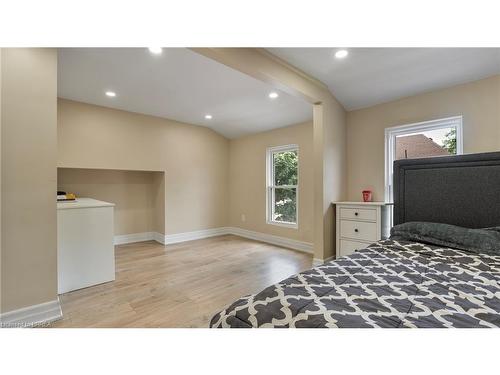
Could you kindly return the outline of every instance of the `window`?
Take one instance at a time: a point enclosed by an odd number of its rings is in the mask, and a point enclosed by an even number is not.
[[[295,228],[297,228],[298,222],[298,164],[299,154],[297,145],[289,145],[270,148],[267,151],[267,208],[266,212],[268,224],[272,224]]]
[[[385,158],[386,163],[385,170],[386,183],[385,196],[386,201],[393,202],[393,190],[392,186],[393,174],[393,163],[395,160],[417,158],[446,156],[458,154],[462,153],[463,146],[462,135],[462,116],[453,117],[425,122],[387,128],[385,131],[386,145]]]

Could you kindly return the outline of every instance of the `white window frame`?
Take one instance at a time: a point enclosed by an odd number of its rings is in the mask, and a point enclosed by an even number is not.
[[[393,203],[393,189],[392,185],[393,175],[393,163],[395,155],[395,141],[397,136],[403,135],[452,127],[456,127],[457,156],[463,153],[463,115],[451,117],[445,118],[422,122],[391,127],[385,129],[385,201]]]
[[[296,144],[292,144],[288,145],[267,148],[266,157],[266,220],[267,224],[275,225],[288,228],[298,229],[299,219],[299,203],[300,163],[299,146]],[[274,171],[273,154],[281,152],[285,152],[287,151],[296,151],[298,160],[297,171],[297,185],[288,185],[274,186]],[[281,188],[295,188],[296,194],[296,219],[295,223],[281,222],[273,220],[273,212],[274,208],[273,191],[276,187]]]

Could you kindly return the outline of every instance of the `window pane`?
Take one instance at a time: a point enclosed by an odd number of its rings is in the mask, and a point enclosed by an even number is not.
[[[279,222],[296,223],[296,188],[274,188],[274,199],[273,216],[273,220]]]
[[[410,134],[398,136],[396,138],[396,149],[395,160],[404,159],[419,158],[439,156],[456,155],[456,128],[454,127],[440,129]]]
[[[286,151],[284,152],[278,152],[273,154],[274,176],[274,183],[276,186],[285,185],[297,185],[298,167],[298,155],[297,151]]]

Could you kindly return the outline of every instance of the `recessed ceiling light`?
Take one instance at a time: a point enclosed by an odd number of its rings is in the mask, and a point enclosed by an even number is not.
[[[343,49],[339,50],[335,52],[335,57],[339,59],[345,58],[349,53],[347,50]]]
[[[151,53],[157,55],[162,54],[162,48],[160,47],[149,47],[150,54]]]
[[[212,119],[212,115],[208,114],[206,114],[205,117],[205,119],[209,120]]]
[[[112,91],[106,91],[105,94],[106,96],[111,97],[116,97],[116,93]]]
[[[274,92],[269,93],[269,98],[274,99],[275,99],[279,96],[278,93]]]

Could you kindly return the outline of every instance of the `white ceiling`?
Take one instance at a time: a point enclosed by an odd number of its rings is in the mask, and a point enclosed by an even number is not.
[[[167,118],[179,121],[208,127],[229,138],[233,138],[302,122],[312,119],[312,106],[304,101],[272,88],[264,83],[187,49],[177,48],[164,48],[162,55],[153,55],[145,48],[109,48],[99,49],[79,48],[77,49],[60,49],[58,63],[58,96],[64,98],[87,103]],[[269,100],[268,93],[275,91],[281,95],[275,100]],[[104,94],[108,90],[115,91],[118,96],[111,98]],[[205,114],[212,114],[213,120],[204,119]]]
[[[348,48],[350,54],[342,60],[332,57],[337,48],[269,48],[270,52],[326,84],[332,93],[347,110],[359,109],[409,96],[491,76],[500,73],[500,48]]]
[[[179,48],[164,48],[162,55],[153,55],[145,48],[59,49],[58,82],[58,93],[60,97],[93,104],[162,117],[208,127],[229,138],[233,138],[307,121],[312,118],[312,106],[300,99],[279,91],[262,82],[187,49]],[[494,75],[500,73],[500,48],[349,48],[349,56],[341,60],[332,57],[337,48],[270,48],[269,51],[328,85],[330,90],[347,110],[357,109]],[[268,93],[276,90],[280,95],[278,99],[269,100]],[[115,91],[118,95],[113,99],[104,95],[107,90]],[[213,120],[205,120],[204,114],[212,114]]]

